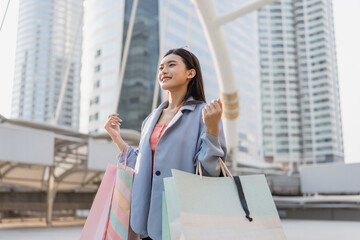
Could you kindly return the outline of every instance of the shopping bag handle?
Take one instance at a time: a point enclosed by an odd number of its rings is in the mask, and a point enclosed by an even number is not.
[[[196,169],[196,173],[194,174],[199,175],[200,173],[200,179],[202,179],[203,173],[202,175],[202,170],[200,161],[198,161]]]
[[[118,168],[119,166],[120,160],[122,157],[125,151],[126,148],[125,162],[124,160],[125,165],[124,163],[125,169],[127,168],[127,161],[128,151],[129,147],[126,145],[125,145],[122,152],[121,153],[119,160],[117,163]]]
[[[238,194],[242,207],[245,213],[247,219],[251,222],[254,220],[252,219],[254,218],[250,217],[250,212],[247,203],[246,199],[241,182],[240,178],[239,176],[235,176],[235,179],[234,179]]]
[[[220,157],[218,159],[220,165],[221,173],[222,173],[224,177],[231,177],[234,181],[234,178],[230,171],[229,170],[226,165]],[[201,163],[202,162],[198,161],[196,169],[196,175],[200,175],[200,179],[202,179],[203,173],[202,175],[202,170]]]
[[[220,165],[221,171],[224,177],[231,177],[234,182],[235,183],[239,198],[240,202],[245,213],[247,219],[251,222],[254,220],[252,219],[254,218],[250,217],[250,213],[245,196],[241,182],[239,175],[234,177],[229,170],[226,165],[220,157],[218,159]],[[202,169],[200,161],[198,161],[196,169],[196,175],[200,174],[200,179],[202,179]]]
[[[231,177],[234,181],[234,177],[233,176],[224,162],[220,157],[218,160],[219,161],[223,176],[225,177],[229,176],[227,177]],[[227,172],[227,175],[226,174]]]

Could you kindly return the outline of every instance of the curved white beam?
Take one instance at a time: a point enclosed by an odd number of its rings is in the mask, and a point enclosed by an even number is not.
[[[263,6],[276,1],[278,0],[255,0],[253,1],[249,1],[247,2],[238,9],[231,13],[225,15],[216,19],[215,25],[220,26],[234,20],[251,12],[255,11]]]
[[[192,0],[203,28],[210,50],[214,64],[220,89],[221,97],[224,108],[224,126],[225,134],[228,150],[228,156],[232,162],[232,167],[235,171],[237,162],[236,160],[238,139],[237,120],[239,113],[239,103],[233,70],[232,67],[230,55],[222,28],[222,24],[223,24],[242,16],[259,8],[275,0],[255,0],[245,5],[234,12],[226,15],[221,18],[217,17],[215,6],[212,0]]]
[[[207,40],[209,45],[210,50],[214,64],[221,93],[222,93],[222,100],[224,104],[224,126],[225,134],[228,150],[228,156],[232,162],[233,170],[236,166],[236,158],[238,137],[237,122],[238,108],[228,111],[226,107],[228,103],[238,105],[237,89],[235,84],[233,71],[231,66],[231,62],[227,46],[222,28],[218,26],[213,25],[217,18],[216,12],[213,1],[205,0],[191,0],[195,6]],[[229,96],[229,101],[231,98],[233,102],[227,101],[223,96]],[[227,117],[228,114],[233,117]],[[237,97],[230,97],[235,96]]]

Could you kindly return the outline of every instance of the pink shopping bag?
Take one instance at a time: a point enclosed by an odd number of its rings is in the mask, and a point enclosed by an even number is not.
[[[113,193],[106,231],[104,240],[131,240],[139,238],[132,230],[130,226],[130,214],[131,198],[133,178],[134,174],[134,170],[127,166],[127,155],[126,153],[125,161],[125,165],[119,164],[118,165],[116,174],[116,178],[114,186]]]
[[[101,183],[94,200],[85,224],[80,237],[80,240],[102,240],[104,236],[107,227],[108,219],[110,208],[113,192],[116,177],[117,167],[111,164],[108,164],[106,171],[102,179]]]
[[[117,166],[109,164],[96,195],[81,235],[80,240],[139,240],[139,235],[133,232],[130,226],[130,211],[132,187],[134,173],[133,169],[127,166],[127,153],[126,151],[125,164],[121,164],[118,162]]]

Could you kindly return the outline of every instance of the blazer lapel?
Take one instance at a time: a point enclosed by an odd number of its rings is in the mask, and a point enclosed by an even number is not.
[[[152,117],[149,118],[143,130],[145,133],[144,140],[146,144],[149,144],[149,140],[154,128],[154,127],[158,120],[163,109],[167,107],[169,103],[168,101],[165,101],[158,107]],[[170,122],[164,131],[162,135],[164,135],[170,127],[171,128],[182,116],[184,111],[187,110],[192,111],[196,108],[196,104],[201,103],[198,101],[194,101],[193,97],[189,97],[186,102],[184,106],[180,108],[180,109]]]
[[[186,110],[193,111],[195,108],[197,103],[198,103],[197,101],[193,101],[193,97],[189,97],[184,106],[182,106],[175,116],[172,119],[165,130],[164,131],[162,135],[164,135],[166,131],[170,128],[183,116],[183,112]]]
[[[143,130],[145,132],[144,139],[144,140],[146,144],[149,143],[149,140],[152,133],[155,125],[157,122],[164,107],[165,107],[168,105],[168,101],[165,101],[158,107],[154,113],[148,120]]]

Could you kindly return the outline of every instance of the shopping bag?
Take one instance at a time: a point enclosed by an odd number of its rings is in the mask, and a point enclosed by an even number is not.
[[[126,151],[125,164],[120,164],[118,161],[117,167],[109,163],[106,171],[92,205],[90,212],[83,229],[80,240],[105,240],[110,239],[115,240],[124,239],[133,240],[138,239],[139,236],[132,231],[130,225],[130,210],[132,186],[134,171],[133,169],[127,166],[127,153]]]
[[[107,227],[109,213],[112,196],[115,182],[117,167],[109,163],[103,177],[92,205],[88,216],[82,231],[80,238],[80,240],[98,240],[103,239],[103,237]]]
[[[181,228],[180,217],[179,213],[180,213],[178,201],[175,190],[173,178],[164,178],[164,186],[165,190],[163,194],[163,203],[162,234],[162,240],[181,239],[181,235],[182,233]]]
[[[131,198],[133,178],[134,174],[134,170],[127,166],[127,156],[125,160],[125,165],[120,164],[117,168],[116,180],[114,185],[111,206],[109,214],[107,227],[104,240],[121,240],[126,239],[131,240],[135,237],[133,232],[130,227],[130,212]]]
[[[210,177],[200,176],[173,169],[171,178],[164,179],[165,197],[168,218],[167,218],[171,240],[183,239],[190,240],[198,240],[205,239],[209,240],[226,239],[286,239],[276,208],[264,175],[237,176],[233,177],[227,169],[226,171],[230,177]],[[178,211],[174,218],[171,218],[170,211]],[[220,158],[223,174],[224,172],[224,164]],[[174,202],[170,199],[178,199]]]
[[[169,227],[168,214],[166,204],[165,192],[163,192],[162,203],[162,239],[165,240],[170,240],[170,232]]]

